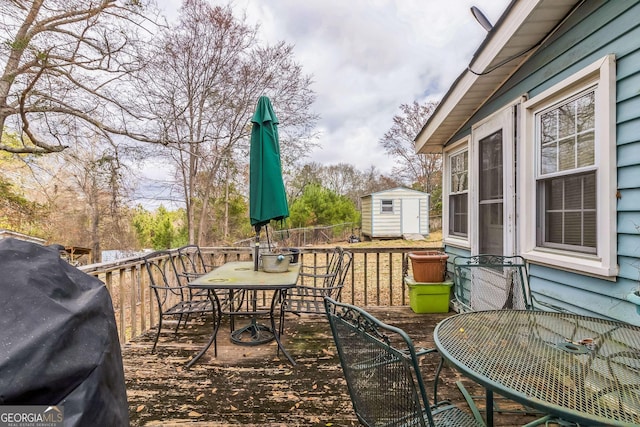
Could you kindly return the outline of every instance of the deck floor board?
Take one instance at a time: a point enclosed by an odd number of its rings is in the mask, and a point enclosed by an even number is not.
[[[238,346],[229,341],[229,326],[224,322],[219,332],[218,357],[214,357],[212,348],[188,371],[184,366],[206,341],[211,330],[210,325],[193,320],[174,337],[170,325],[162,332],[155,355],[150,353],[156,330],[150,331],[127,344],[122,349],[131,425],[136,426],[288,426],[359,426],[354,414],[327,321],[321,316],[292,316],[286,319],[285,346],[298,364],[292,367],[281,354],[277,357],[275,342],[259,346]],[[415,314],[407,307],[370,307],[366,309],[385,322],[404,329],[412,338],[417,346],[433,347],[432,333],[437,322],[455,313]],[[438,397],[450,399],[464,409],[469,409],[454,382],[461,380],[472,393],[482,395],[482,389],[450,368],[445,367],[441,376]],[[537,416],[518,414],[495,414],[495,426],[510,426],[521,425],[534,420]],[[433,354],[422,359],[422,370],[429,387],[439,358]],[[523,409],[519,405],[499,402],[503,408]]]

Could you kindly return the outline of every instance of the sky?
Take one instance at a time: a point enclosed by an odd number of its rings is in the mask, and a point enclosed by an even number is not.
[[[246,12],[248,23],[260,25],[259,34],[264,42],[273,43],[281,40],[294,45],[294,55],[306,74],[312,74],[314,81],[312,87],[318,97],[312,109],[321,116],[318,125],[320,147],[312,153],[309,159],[323,164],[350,163],[362,171],[374,165],[387,174],[393,166],[377,142],[391,126],[393,117],[398,114],[400,105],[431,100],[438,101],[468,64],[487,33],[475,20],[470,11],[471,6],[479,7],[492,24],[496,22],[511,0],[233,0],[232,7],[240,13]],[[169,18],[175,17],[181,2],[177,0],[157,0]],[[227,4],[216,0],[208,0],[212,3]]]
[[[496,22],[511,0],[232,0],[233,9],[240,15],[246,13],[248,24],[259,24],[259,38],[270,44],[281,41],[294,45],[295,60],[302,65],[304,73],[313,76],[316,101],[312,108],[320,117],[317,129],[319,147],[313,151],[307,160],[325,164],[350,163],[363,172],[373,166],[388,175],[394,165],[379,145],[379,141],[392,125],[393,117],[398,114],[400,105],[414,102],[439,101],[456,78],[462,73],[486,35],[486,31],[476,21],[470,11],[471,6],[479,7],[492,24]],[[181,0],[157,0],[169,20],[175,19]],[[213,4],[227,4],[227,1],[209,0]]]

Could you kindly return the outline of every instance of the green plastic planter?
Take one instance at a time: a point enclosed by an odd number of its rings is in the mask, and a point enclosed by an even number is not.
[[[449,311],[450,290],[453,285],[453,281],[428,283],[416,282],[412,277],[408,276],[404,279],[409,289],[410,306],[413,312],[418,313],[445,313]]]

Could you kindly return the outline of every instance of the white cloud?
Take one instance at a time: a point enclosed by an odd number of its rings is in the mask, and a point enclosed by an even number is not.
[[[248,23],[260,25],[260,36],[267,44],[282,40],[294,45],[295,58],[303,67],[305,73],[313,75],[317,101],[312,107],[321,117],[319,124],[321,148],[313,152],[310,160],[331,164],[347,162],[364,171],[373,165],[387,174],[394,165],[378,146],[378,141],[389,128],[400,105],[414,101],[439,100],[453,82],[469,63],[472,56],[486,34],[470,13],[470,7],[476,5],[494,24],[510,1],[506,0],[304,0],[235,0],[231,3],[239,15],[246,11]],[[177,0],[160,0],[158,4],[170,14],[176,14]],[[217,5],[224,2],[209,0]]]

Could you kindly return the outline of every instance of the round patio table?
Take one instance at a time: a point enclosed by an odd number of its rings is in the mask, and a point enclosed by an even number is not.
[[[590,425],[636,426],[640,424],[640,327],[625,323],[572,314],[540,311],[499,310],[472,312],[455,315],[440,322],[434,330],[434,341],[442,356],[463,374],[487,389],[487,417],[489,425],[492,418],[492,393],[497,392],[520,403],[567,420]]]

